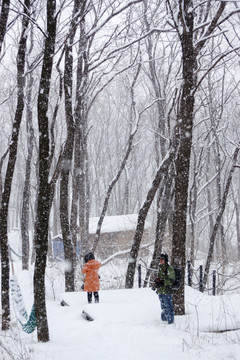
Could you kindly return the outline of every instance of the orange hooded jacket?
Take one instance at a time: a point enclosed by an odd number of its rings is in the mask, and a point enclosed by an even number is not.
[[[82,273],[86,275],[84,283],[84,291],[91,292],[95,292],[100,290],[100,283],[98,273],[99,267],[100,269],[101,264],[100,262],[94,259],[93,260],[89,260],[84,266],[82,270]]]

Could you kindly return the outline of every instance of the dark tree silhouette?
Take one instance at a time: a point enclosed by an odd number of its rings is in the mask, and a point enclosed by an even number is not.
[[[49,333],[46,308],[45,291],[45,275],[48,245],[48,230],[50,207],[51,202],[50,197],[49,170],[49,158],[50,154],[49,147],[49,127],[48,110],[50,85],[55,47],[56,31],[56,23],[57,21],[55,12],[56,8],[56,0],[49,0],[47,3],[47,34],[44,46],[44,55],[40,82],[38,96],[38,115],[39,137],[39,183],[38,206],[36,232],[36,257],[34,273],[34,298],[38,340],[40,342],[47,342],[49,339]]]
[[[22,21],[22,28],[17,56],[17,102],[14,120],[13,123],[11,140],[9,148],[9,155],[2,197],[2,205],[0,213],[0,221],[1,225],[0,230],[1,256],[1,264],[2,276],[1,285],[2,307],[2,330],[6,330],[9,328],[10,316],[9,291],[9,260],[8,237],[7,229],[8,219],[8,211],[12,185],[13,176],[17,157],[17,152],[19,133],[24,107],[24,96],[25,78],[24,74],[25,66],[25,61],[27,38],[27,29],[29,22],[29,14],[30,0],[25,0]]]
[[[186,257],[186,229],[187,211],[188,191],[190,172],[190,164],[192,141],[194,113],[195,92],[197,87],[197,62],[199,54],[208,40],[210,35],[214,32],[225,7],[225,3],[221,3],[209,24],[204,24],[204,36],[200,37],[199,41],[196,43],[194,28],[195,13],[192,0],[178,0],[178,16],[176,17],[173,9],[168,2],[174,24],[178,34],[182,50],[182,84],[180,92],[177,116],[178,131],[177,136],[177,140],[179,147],[176,161],[175,190],[173,224],[172,257],[173,264],[179,266],[185,271]],[[183,281],[181,286],[175,297],[175,312],[179,315],[185,314],[184,285]],[[206,14],[206,18],[209,14],[207,7]]]
[[[7,26],[8,17],[9,13],[10,5],[10,0],[3,0],[2,3],[0,18],[0,53],[1,55],[2,46],[6,32]]]

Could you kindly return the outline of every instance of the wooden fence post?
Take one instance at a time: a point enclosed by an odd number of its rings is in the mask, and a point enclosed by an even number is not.
[[[214,297],[216,293],[216,270],[213,270],[213,292],[212,293]]]
[[[203,267],[204,266],[200,265],[199,270],[199,291],[202,292],[203,292]]]
[[[187,263],[188,273],[188,286],[192,286],[192,282],[191,271],[191,263],[189,259]]]
[[[139,264],[138,267],[138,287],[141,288],[141,264]]]

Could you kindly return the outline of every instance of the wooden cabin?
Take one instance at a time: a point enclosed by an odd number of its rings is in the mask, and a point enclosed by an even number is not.
[[[105,216],[101,229],[100,239],[96,250],[96,254],[100,259],[104,259],[112,255],[117,252],[126,250],[131,248],[136,229],[138,214],[127,214],[129,215]],[[94,241],[98,222],[99,218],[90,218],[89,227],[89,243],[92,245]],[[150,225],[147,223],[145,223],[145,227],[142,242],[144,244],[148,243],[149,239],[149,235]]]
[[[129,214],[127,215],[105,216],[101,229],[101,233],[99,242],[96,251],[96,257],[102,260],[107,258],[117,252],[126,250],[131,248],[133,241],[134,235],[136,230],[138,214]],[[63,259],[64,257],[63,244],[62,239],[60,234],[52,239],[53,258],[58,258]],[[91,250],[95,237],[99,217],[94,217],[90,218],[89,225],[89,230],[88,249]],[[149,237],[150,227],[149,223],[145,222],[145,227],[143,235],[142,244],[145,244],[149,242]],[[77,249],[79,255],[79,243]]]

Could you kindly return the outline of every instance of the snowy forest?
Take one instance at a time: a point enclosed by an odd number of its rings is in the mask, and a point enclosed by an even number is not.
[[[135,232],[127,254],[128,260],[125,272],[125,289],[133,287],[139,253],[146,220],[150,223],[151,257],[148,264],[151,269],[157,269],[156,258],[166,248],[172,263],[185,269],[187,259],[194,265],[199,256],[204,259],[204,270],[207,275],[214,260],[224,269],[229,261],[237,263],[240,258],[240,132],[239,128],[240,66],[240,1],[190,0],[0,0],[0,72],[1,78],[0,111],[0,218],[2,331],[8,330],[11,322],[9,281],[11,263],[9,245],[9,233],[17,228],[20,233],[23,271],[34,266],[34,297],[38,342],[48,342],[49,335],[45,296],[45,272],[50,257],[49,253],[54,236],[62,234],[65,258],[69,265],[65,273],[65,292],[76,291],[76,269],[88,250],[97,250],[101,242],[101,227],[105,216],[138,214]],[[175,298],[177,315],[184,314],[184,283]],[[89,221],[91,217],[99,217],[94,243],[89,245]],[[75,254],[80,243],[80,258]]]

